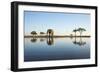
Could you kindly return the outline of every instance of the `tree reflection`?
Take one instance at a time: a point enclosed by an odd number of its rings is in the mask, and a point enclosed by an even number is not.
[[[31,39],[31,42],[35,43],[37,41],[37,37],[36,39],[35,37]]]
[[[41,43],[42,42],[46,40],[44,38],[40,38]]]
[[[75,37],[75,41],[74,39],[73,44],[81,46],[83,46],[87,43],[83,41],[81,36],[79,39],[79,41],[77,41],[77,37]]]

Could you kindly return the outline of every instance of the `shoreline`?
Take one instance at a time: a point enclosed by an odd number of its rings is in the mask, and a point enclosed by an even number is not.
[[[49,38],[61,38],[68,37],[72,38],[77,37],[75,38],[80,37],[84,38],[87,37],[92,37],[90,36],[58,36],[56,35]],[[46,38],[50,36],[31,36],[27,35],[29,36],[24,36],[24,38]]]

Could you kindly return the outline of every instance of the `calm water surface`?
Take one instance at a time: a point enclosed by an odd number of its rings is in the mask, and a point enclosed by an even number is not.
[[[25,39],[24,42],[24,60],[25,62],[36,61],[40,61],[55,60],[64,60],[79,59],[86,59],[90,58],[90,38],[71,38],[65,37],[67,38],[23,38]]]

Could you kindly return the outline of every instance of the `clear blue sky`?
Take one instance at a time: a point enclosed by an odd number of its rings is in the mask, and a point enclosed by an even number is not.
[[[80,27],[85,28],[86,30],[85,34],[86,32],[86,34],[90,34],[90,14],[73,13],[62,13],[58,12],[60,13],[54,12],[56,13],[50,12],[40,12],[24,11],[24,25],[25,35],[29,35],[31,31],[36,31],[38,33],[43,32],[47,32],[47,29],[53,29],[54,31],[55,36],[56,34],[61,35],[70,35],[68,34],[72,33],[73,29]]]

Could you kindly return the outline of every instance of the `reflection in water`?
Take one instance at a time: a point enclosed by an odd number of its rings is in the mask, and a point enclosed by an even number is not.
[[[81,46],[83,46],[87,43],[86,42],[82,40],[82,37],[78,38],[76,36],[73,42],[73,44]],[[53,45],[54,43],[54,38],[52,37],[48,37],[46,38],[47,40],[47,44],[49,45]],[[35,37],[31,39],[31,42],[35,43],[36,42],[38,38],[35,38]],[[41,43],[42,42],[45,41],[45,38],[40,38]],[[72,39],[72,38],[71,37],[71,39]]]
[[[87,43],[81,39],[83,38],[81,37],[77,38],[79,37],[75,37],[74,42],[73,40],[73,44],[81,46],[83,46]],[[54,38],[52,37],[48,37],[46,38],[47,39],[46,43],[47,42],[48,45],[53,45],[54,43]],[[31,42],[35,43],[36,42],[38,38],[35,38],[35,37],[31,39]],[[46,39],[45,38],[40,38],[40,42],[46,41],[44,40]],[[71,37],[70,37],[71,39],[73,38]]]
[[[41,43],[42,42],[46,40],[44,38],[40,38]]]
[[[54,43],[54,38],[50,37],[45,38],[47,39],[47,44],[49,45],[53,45]],[[32,37],[31,42],[35,43],[36,42],[38,38],[33,38]],[[44,38],[40,38],[41,43],[42,42],[46,40]]]
[[[42,38],[44,37],[40,38],[41,37],[37,38],[36,37],[34,38],[25,38],[25,42],[24,55],[24,60],[25,62],[36,61],[40,61],[55,60],[65,60],[80,59],[89,59],[90,57],[90,38],[85,37],[83,38],[84,37],[81,38],[79,37],[71,39],[70,37],[66,37],[62,38],[63,37],[59,38],[58,37],[56,38],[57,37],[50,38],[52,37],[48,38]],[[40,39],[43,41],[42,43],[40,40]],[[83,42],[84,41],[86,42]],[[78,45],[80,46],[77,46]],[[83,45],[85,46],[82,46]]]
[[[77,40],[78,38],[75,37],[75,41],[74,39],[73,44],[81,46],[83,46],[87,43],[81,39],[83,38],[81,36],[79,39],[79,41]]]
[[[37,41],[37,37],[36,39],[35,37],[31,39],[31,43],[32,41],[33,43]]]
[[[47,44],[49,45],[53,45],[54,44],[54,40],[53,37],[49,37],[48,39],[47,37]]]

